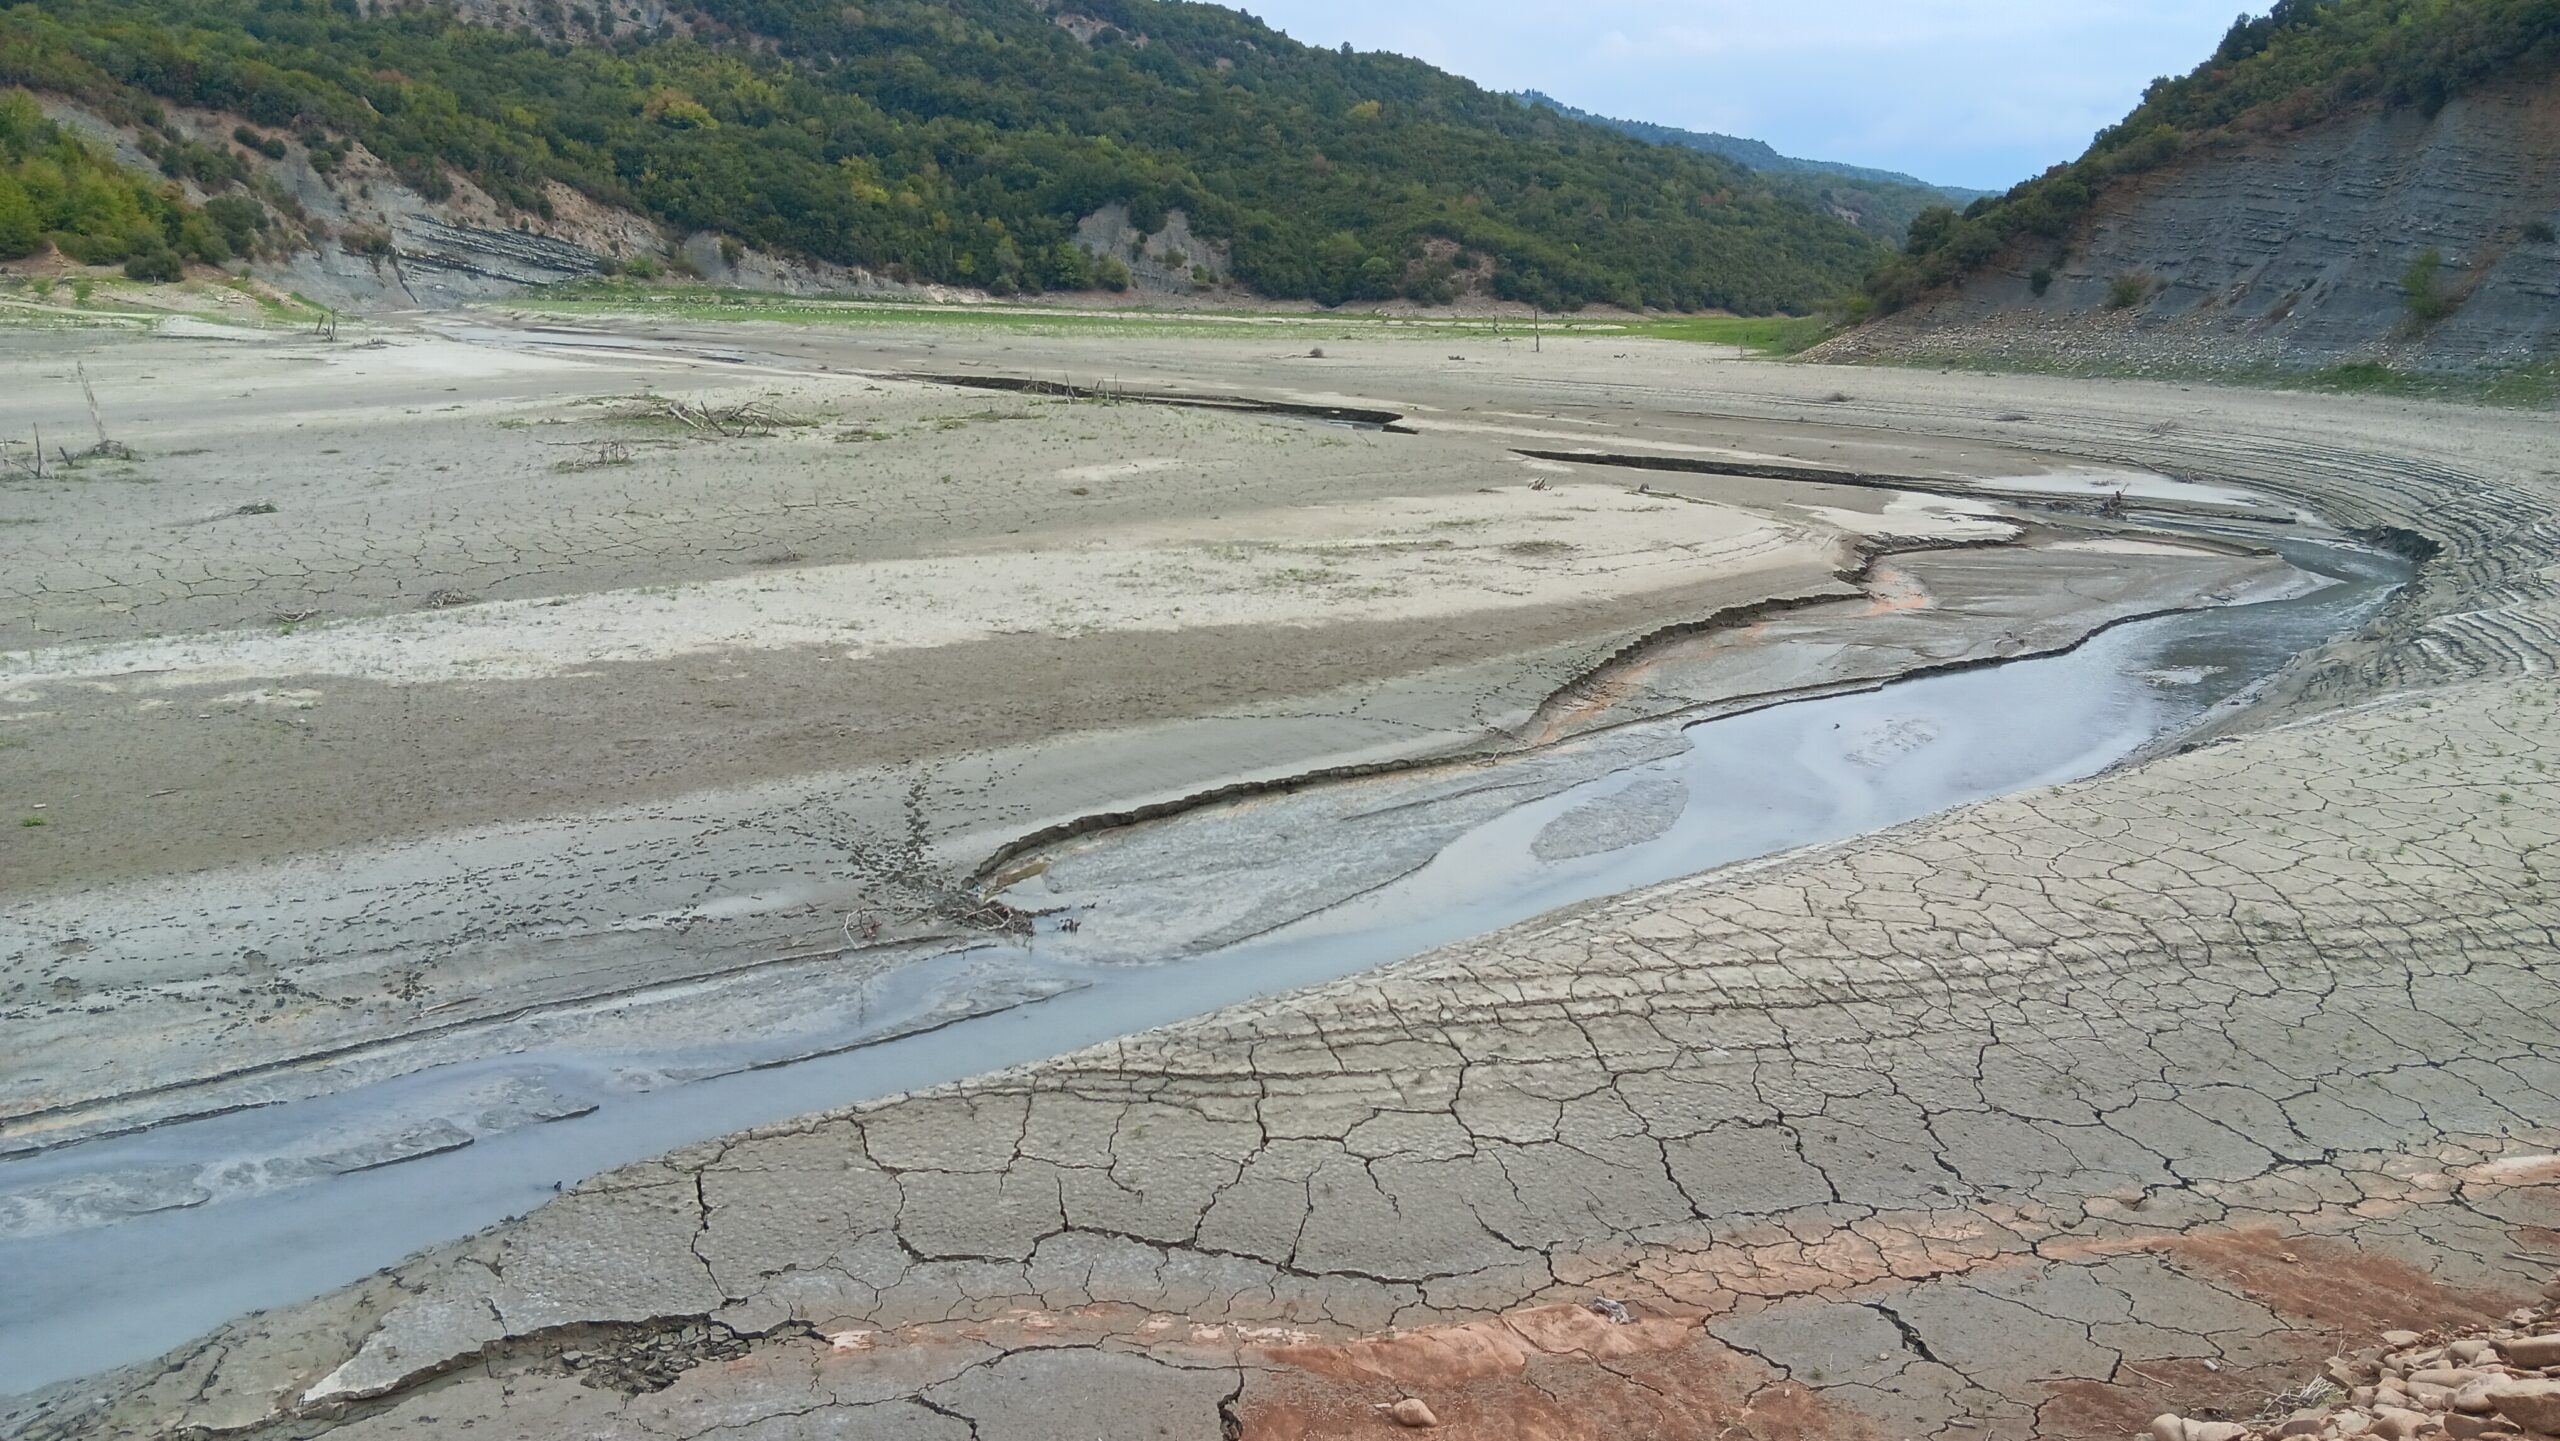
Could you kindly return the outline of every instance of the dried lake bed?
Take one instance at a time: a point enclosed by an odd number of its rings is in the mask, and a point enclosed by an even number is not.
[[[30,1384],[165,1350],[245,1309],[296,1301],[673,1145],[1018,1063],[1214,1010],[1220,1075],[1264,1065],[1250,1032],[1305,987],[1554,913],[1529,933],[1638,911],[1653,885],[1728,861],[1850,838],[1882,857],[1948,807],[2140,760],[2093,785],[2133,786],[2425,688],[2547,671],[2547,583],[2512,548],[2549,519],[2532,418],[2468,411],[2458,453],[2419,460],[2445,409],[2227,392],[1709,362],[1682,347],[1590,339],[1437,362],[1400,340],[1279,356],[1245,343],[629,325],[574,336],[482,321],[350,345],[62,338],[26,359],[25,395],[83,364],[143,460],[24,496],[23,624],[0,640],[11,777],[47,821],[9,834],[4,979],[13,1035],[0,1180],[17,1334]],[[1091,1220],[1049,1179],[1055,1223],[1008,1240],[904,1242],[899,1295],[843,1245],[931,1218],[929,1166],[890,1213],[847,1214],[832,1259],[675,1293],[652,1230],[578,1218],[644,1194],[609,1175],[518,1223],[253,1327],[318,1326],[349,1342],[266,1341],[222,1382],[238,1412],[386,1425],[458,1384],[450,1356],[556,1371],[576,1327],[653,1327],[788,1370],[811,1336],[1054,1313],[1066,1292],[1002,1277],[1076,1244],[1155,1250],[1159,1285],[1202,1267],[1270,1296],[1082,1282],[1086,1354],[1190,1406],[1314,1425],[1298,1387],[1341,1370],[1276,1354],[1534,1310],[1590,1286],[1555,1267],[1601,1242],[1696,1248],[1558,1194],[1478,1240],[1309,1266],[1324,1204],[1310,1180],[1248,1185],[1255,1169],[1345,1144],[1333,1121],[1107,1173],[1165,1205],[1204,1174],[1305,1216],[1291,1250]],[[913,1387],[844,1406],[886,1425],[936,1427],[960,1378],[998,1368],[1084,1365],[1062,1351],[918,1334]],[[621,1298],[466,1320],[471,1258],[526,1244]],[[1273,413],[987,391],[908,378],[987,373],[1399,415],[1398,434]],[[203,1424],[152,1385],[109,1379],[31,1402],[22,1427]],[[938,902],[978,877],[1045,921],[1029,943],[972,944]],[[1363,1113],[1430,1131],[1437,1062],[1373,1078]],[[2486,813],[2529,873],[2540,785],[2523,752]],[[1429,959],[1311,993],[1406,1009],[1434,993]],[[1663,1291],[1664,1357],[1709,1347],[1720,1308]],[[1149,1314],[1246,1328],[1176,1359],[1150,1351]],[[2471,702],[2426,763],[2471,764],[2462,741],[2531,692]],[[1035,1065],[952,1092],[979,1115],[1045,1089]],[[1350,1234],[1382,1243],[1418,1220],[1388,1176]],[[1769,1207],[1697,1202],[1684,1211],[1710,1250]],[[1463,1158],[1417,1132],[1373,1162],[1451,1168]],[[1182,1038],[1181,1028],[1049,1064],[1068,1075]],[[958,1167],[1012,1200],[1022,1150]],[[1893,925],[1973,937],[1957,898]],[[1760,1171],[1781,1108],[1731,1144]],[[1621,1012],[1632,993],[1584,967],[1591,1003]],[[2529,889],[2501,903],[2498,935],[2548,901]],[[2159,736],[2228,743],[2162,760]],[[1573,1019],[1605,1073],[1615,1042]],[[1154,1101],[1211,1120],[1232,1102]],[[683,418],[754,410],[710,434]],[[1890,931],[1856,950],[1889,971]]]

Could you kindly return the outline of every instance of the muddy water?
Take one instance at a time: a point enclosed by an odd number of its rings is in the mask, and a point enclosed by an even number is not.
[[[1497,813],[1385,888],[1234,946],[1167,963],[1089,926],[1065,960],[1057,943],[959,952],[902,971],[843,1017],[843,1050],[789,1062],[728,1040],[676,1056],[609,1058],[537,1052],[423,1073],[361,1090],[104,1140],[1,1164],[0,1314],[0,1394],[151,1357],[242,1313],[319,1294],[423,1248],[535,1208],[562,1184],[699,1139],[1039,1059],[1277,992],[1348,976],[1576,903],[1741,860],[1856,835],[1999,794],[2088,776],[2169,739],[2244,696],[2294,655],[2368,619],[2407,574],[2401,562],[2352,548],[2291,540],[2287,558],[2329,584],[2293,598],[2117,626],[2069,654],[2004,663],[1772,707],[1687,728],[1685,749]],[[275,1163],[334,1127],[389,1113],[421,1116],[418,1133],[382,1153],[415,1157],[375,1167],[362,1153],[296,1172]],[[535,1122],[441,1151],[433,1118],[462,1106],[513,1106]]]

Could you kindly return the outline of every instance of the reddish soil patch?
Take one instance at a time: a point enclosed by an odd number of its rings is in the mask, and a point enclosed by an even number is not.
[[[2281,1339],[2258,1365],[2212,1369],[2196,1360],[2130,1362],[2115,1383],[2073,1382],[2056,1385],[2038,1414],[2040,1438],[2119,1438],[2142,1431],[2164,1411],[2199,1420],[2247,1420],[2276,1395],[2310,1378],[2327,1357],[2384,1330],[2479,1327],[2520,1304],[2523,1298],[2445,1285],[2409,1263],[2328,1239],[2284,1236],[2271,1227],[2198,1233],[2152,1246],[2197,1273],[2309,1325]]]
[[[2285,1237],[2269,1226],[2227,1231],[2205,1231],[2161,1243],[2156,1249],[2283,1313],[2303,1318],[2332,1333],[2322,1342],[2333,1350],[2339,1343],[2387,1330],[2486,1325],[2531,1298],[2445,1285],[2406,1261],[2323,1238]]]
[[[2052,1441],[2117,1441],[2146,1432],[2152,1420],[2167,1411],[2198,1420],[2244,1420],[2256,1414],[2271,1397],[2301,1383],[2327,1355],[2327,1347],[2306,1334],[2297,1345],[2286,1345],[2284,1360],[2247,1368],[2208,1369],[2200,1360],[2145,1361],[2138,1369],[2128,1368],[2116,1383],[2079,1381],[2056,1384],[2038,1413],[2037,1436]]]
[[[1332,1345],[1273,1348],[1260,1358],[1273,1369],[1251,1375],[1238,1406],[1242,1441],[1324,1441],[1406,1434],[1379,1408],[1409,1395],[1429,1404],[1440,1424],[1426,1433],[1437,1441],[1764,1441],[1876,1441],[1872,1426],[1794,1384],[1775,1384],[1763,1367],[1709,1338],[1689,1320],[1654,1318],[1619,1327],[1577,1307],[1545,1307],[1491,1321]]]

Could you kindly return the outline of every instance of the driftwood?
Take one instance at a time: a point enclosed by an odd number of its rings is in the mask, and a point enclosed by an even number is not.
[[[621,414],[626,419],[670,419],[697,433],[725,438],[768,436],[784,426],[797,423],[772,412],[760,402],[746,402],[726,407],[662,396],[644,396]]]
[[[790,828],[840,850],[852,875],[864,883],[873,904],[844,917],[842,931],[849,947],[878,942],[891,924],[947,927],[990,934],[1026,937],[1033,933],[1036,916],[987,895],[969,880],[937,866],[931,854],[927,802],[932,776],[921,772],[912,781],[903,799],[901,824],[890,834],[858,834],[854,825]]]

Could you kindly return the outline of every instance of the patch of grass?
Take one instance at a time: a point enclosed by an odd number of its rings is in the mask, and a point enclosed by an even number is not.
[[[1783,317],[1696,316],[1642,320],[1626,324],[1621,332],[1633,338],[1658,339],[1736,347],[1765,354],[1796,354],[1829,337],[1837,327],[1821,317]]]
[[[1549,314],[1533,323],[1523,316],[1450,313],[1399,315],[1315,311],[1094,309],[1020,302],[963,305],[892,299],[822,298],[699,287],[641,287],[603,280],[558,288],[507,302],[510,309],[548,314],[644,314],[662,318],[882,327],[930,327],[990,329],[1037,335],[1190,335],[1268,344],[1279,338],[1471,340],[1525,342],[1536,336],[1656,339],[1733,346],[1764,353],[1791,354],[1829,337],[1831,325],[1819,318],[1712,315],[1625,318]],[[1322,346],[1300,353],[1322,359]]]
[[[1322,567],[1288,567],[1270,573],[1262,578],[1262,585],[1273,588],[1303,586],[1318,586],[1342,582],[1351,578],[1346,572]]]
[[[2415,395],[2428,393],[2429,378],[2375,362],[2350,362],[2310,373],[2304,377],[2310,388],[2336,393],[2357,393]]]
[[[1507,544],[1502,548],[1506,554],[1527,558],[1556,558],[1572,554],[1578,549],[1569,542],[1547,539],[1536,539]]]
[[[2484,374],[2464,375],[2414,371],[2375,362],[2352,362],[2315,370],[2285,368],[2267,364],[2215,365],[2142,363],[1954,351],[1923,351],[1864,363],[1911,369],[1968,370],[1986,374],[2052,375],[2080,379],[2139,380],[2200,383],[2263,389],[2378,394],[2518,409],[2560,409],[2560,360]]]
[[[48,825],[48,821],[46,817],[30,815],[22,818],[18,824],[23,828],[39,828]]]

